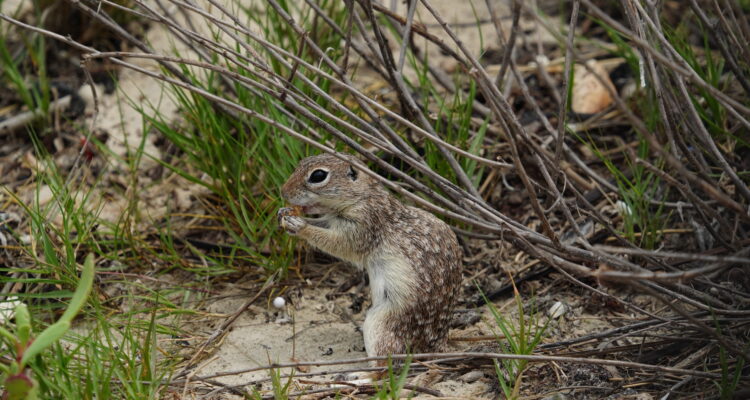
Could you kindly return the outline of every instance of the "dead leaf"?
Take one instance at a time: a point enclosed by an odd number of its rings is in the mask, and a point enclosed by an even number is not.
[[[572,91],[572,99],[571,108],[573,112],[580,114],[595,114],[605,109],[612,104],[613,100],[608,91],[607,87],[613,91],[616,91],[605,68],[595,60],[589,60],[586,64],[589,69],[579,64],[574,65],[574,79]]]

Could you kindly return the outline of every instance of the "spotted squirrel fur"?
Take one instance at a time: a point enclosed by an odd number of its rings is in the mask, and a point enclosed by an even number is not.
[[[290,206],[278,210],[279,225],[288,233],[303,239],[316,248],[365,270],[368,274],[372,297],[372,306],[368,311],[362,328],[367,356],[382,356],[390,354],[430,352],[443,350],[461,281],[461,266],[462,252],[455,235],[448,225],[428,212],[403,204],[393,196],[374,178],[357,167],[352,156],[325,154],[304,158],[282,188],[282,196]]]

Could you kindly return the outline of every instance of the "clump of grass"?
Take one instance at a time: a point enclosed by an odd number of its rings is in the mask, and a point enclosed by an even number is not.
[[[521,355],[530,355],[542,340],[549,324],[549,320],[543,323],[536,309],[536,305],[533,295],[530,303],[528,314],[525,310],[524,303],[514,283],[514,298],[517,308],[518,315],[515,321],[503,316],[489,299],[480,291],[492,314],[496,325],[503,335],[503,340],[497,339],[503,353]],[[518,398],[524,374],[528,364],[528,360],[519,360],[507,359],[494,362],[496,374],[504,396],[508,399],[514,399]]]
[[[489,122],[487,118],[478,129],[474,129],[472,120],[473,114],[473,103],[477,95],[475,82],[470,82],[467,92],[459,91],[454,92],[453,98],[449,100],[434,87],[430,89],[432,100],[438,104],[438,111],[435,123],[435,130],[442,133],[448,142],[456,145],[474,154],[480,154]],[[427,162],[435,171],[439,171],[442,176],[450,177],[455,181],[455,172],[446,164],[433,143],[429,142],[425,144],[425,157]],[[477,188],[479,186],[486,167],[471,159],[462,159],[461,166]]]
[[[397,400],[402,398],[401,394],[407,379],[411,363],[411,358],[408,356],[400,367],[400,372],[396,374],[392,360],[388,357],[387,364],[387,377],[378,391],[373,397],[373,398],[381,400]]]
[[[91,297],[76,327],[54,342],[28,365],[34,372],[40,398],[72,398],[129,399],[158,398],[165,387],[160,382],[171,374],[180,354],[170,354],[160,348],[156,335],[179,337],[185,334],[173,327],[179,316],[190,315],[191,311],[181,308],[180,303],[167,300],[166,296],[190,302],[192,293],[183,289],[153,290],[124,277],[117,283],[123,287],[124,293],[111,298],[100,294]],[[128,226],[133,226],[132,215],[125,214],[118,225],[100,219],[99,213],[103,200],[96,197],[94,187],[101,182],[96,179],[66,179],[42,147],[37,144],[36,152],[39,163],[35,171],[37,184],[30,203],[10,192],[11,203],[24,213],[21,218],[28,223],[16,229],[4,226],[17,243],[24,243],[23,237],[30,237],[31,245],[22,247],[18,257],[24,268],[3,268],[0,284],[12,284],[23,288],[16,296],[28,303],[31,314],[37,316],[34,326],[44,327],[60,309],[72,309],[79,301],[69,287],[79,285],[77,265],[82,252],[94,251],[101,263],[113,267],[100,267],[100,279],[140,263],[151,254],[134,254],[131,249],[145,248],[140,235],[127,234]],[[48,203],[42,203],[40,197],[43,188],[53,193]],[[116,305],[119,301],[129,305],[126,312]]]
[[[669,220],[661,201],[665,199],[669,192],[663,190],[660,178],[640,164],[634,163],[626,156],[628,170],[623,171],[621,167],[617,165],[598,148],[594,140],[590,139],[587,143],[594,155],[604,164],[608,171],[614,178],[619,191],[620,201],[616,204],[618,211],[622,217],[622,233],[625,238],[633,243],[648,249],[656,248],[662,239],[662,232]],[[647,157],[649,153],[649,147],[645,140],[641,139],[638,144],[637,157],[642,158]]]
[[[282,370],[278,368],[268,370],[271,380],[271,388],[274,400],[285,400],[289,399],[289,391],[293,382],[293,373],[289,375],[284,382],[282,378]],[[261,400],[265,398],[263,394],[257,389],[253,388],[251,396],[256,400]]]
[[[68,336],[65,344],[56,345],[53,353],[44,360],[46,370],[40,374],[40,381],[50,397],[71,398],[134,399],[138,398],[156,399],[163,390],[163,386],[157,383],[168,377],[170,369],[168,362],[158,361],[157,325],[154,312],[150,321],[146,321],[146,327],[142,328],[136,317],[122,321],[116,318],[114,323],[108,322],[108,316],[99,314],[103,311],[100,305],[95,305],[92,318],[93,324],[84,324],[84,330]]]
[[[44,36],[34,33],[23,33],[13,30],[14,26],[6,24],[0,24],[0,83],[0,87],[7,86],[13,89],[14,93],[28,110],[38,110],[37,122],[41,124],[37,128],[43,129],[49,122],[49,108],[51,100],[50,80],[48,75],[47,68],[45,40]],[[38,1],[33,1],[33,10],[36,19],[40,20],[43,10]],[[17,38],[18,42],[11,48],[9,38]],[[29,128],[34,129],[33,125]]]
[[[726,93],[732,84],[738,85],[730,79],[724,79],[726,67],[726,60],[711,50],[710,35],[705,26],[699,20],[695,22],[698,26],[702,41],[702,46],[695,46],[689,42],[690,33],[686,27],[681,25],[671,29],[665,29],[665,35],[682,57],[694,71],[708,83]],[[702,122],[714,140],[724,142],[735,142],[740,145],[746,147],[750,146],[750,139],[745,135],[741,135],[729,128],[730,124],[727,111],[715,97],[704,88],[695,88],[693,92],[689,92],[690,99],[699,115]],[[746,72],[750,73],[750,68],[746,68]]]

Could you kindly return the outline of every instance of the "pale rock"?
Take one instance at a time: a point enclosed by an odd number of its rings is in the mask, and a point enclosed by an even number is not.
[[[611,105],[613,100],[609,93],[608,88],[614,92],[615,88],[605,68],[594,60],[589,60],[586,64],[590,70],[582,65],[578,64],[574,66],[574,79],[572,91],[572,99],[571,108],[573,112],[580,114],[594,114],[602,111]]]
[[[4,301],[0,302],[0,324],[5,324],[5,322],[13,318],[15,313],[15,308],[21,303],[18,298],[19,297],[14,296],[10,296]]]
[[[177,210],[184,212],[185,211],[189,210],[192,204],[191,198],[191,194],[190,190],[184,189],[174,189],[175,199],[175,203]]]
[[[484,372],[480,370],[473,370],[459,377],[458,380],[462,382],[468,383],[472,383],[484,377]]]
[[[276,297],[273,301],[273,306],[276,308],[280,309],[284,307],[286,303],[284,298],[279,296],[280,297]]]
[[[565,303],[558,301],[552,305],[548,311],[548,313],[549,317],[553,319],[557,319],[566,314],[569,308]]]

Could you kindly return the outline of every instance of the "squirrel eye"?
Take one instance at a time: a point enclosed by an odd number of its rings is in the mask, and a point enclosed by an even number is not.
[[[328,174],[328,172],[324,170],[320,169],[315,169],[310,175],[308,179],[308,182],[313,184],[322,182],[327,178]]]

